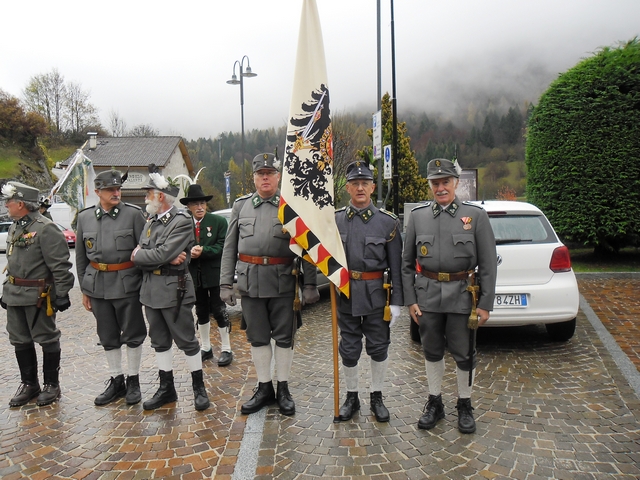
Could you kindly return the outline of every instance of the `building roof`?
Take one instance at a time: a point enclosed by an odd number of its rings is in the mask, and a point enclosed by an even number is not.
[[[147,167],[151,162],[161,168],[165,167],[169,161],[176,147],[180,148],[189,172],[194,170],[185,144],[180,136],[159,136],[157,137],[97,137],[97,146],[94,150],[88,148],[89,142],[83,147],[83,152],[92,162],[94,167]],[[64,166],[68,165],[72,157],[62,162]]]

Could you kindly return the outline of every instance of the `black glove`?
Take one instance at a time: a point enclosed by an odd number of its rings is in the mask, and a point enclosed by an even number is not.
[[[62,297],[56,297],[55,301],[54,302],[55,309],[58,311],[64,311],[68,309],[71,305],[69,295],[66,295]]]
[[[6,310],[7,308],[7,304],[4,302],[3,297],[0,297],[0,306],[4,309]]]

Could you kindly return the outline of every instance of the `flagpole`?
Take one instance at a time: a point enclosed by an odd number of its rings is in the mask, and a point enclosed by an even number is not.
[[[333,423],[340,423],[339,408],[339,375],[338,352],[338,334],[336,298],[335,288],[332,284],[330,287],[331,297],[332,330],[333,350],[334,383],[334,418]]]

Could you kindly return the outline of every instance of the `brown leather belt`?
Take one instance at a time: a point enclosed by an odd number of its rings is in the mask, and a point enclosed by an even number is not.
[[[295,257],[279,257],[257,256],[253,256],[249,255],[239,254],[238,257],[240,261],[247,263],[255,264],[260,265],[274,265],[283,264],[287,265],[293,263]]]
[[[187,273],[187,269],[178,269],[174,268],[162,267],[163,268],[152,270],[152,274],[156,275],[165,276],[183,276]]]
[[[446,282],[464,280],[474,273],[474,270],[458,272],[454,273],[438,272],[438,273],[422,270],[420,274],[428,278],[440,281],[441,282]]]
[[[19,286],[34,287],[44,287],[52,283],[53,279],[34,279],[36,280],[17,278],[10,275],[8,276],[9,283]]]
[[[134,262],[130,261],[116,264],[112,264],[98,263],[90,260],[90,265],[97,270],[102,271],[117,271],[131,268],[135,266]]]
[[[350,278],[356,280],[369,280],[382,279],[384,271],[376,271],[362,272],[350,270],[349,273]]]

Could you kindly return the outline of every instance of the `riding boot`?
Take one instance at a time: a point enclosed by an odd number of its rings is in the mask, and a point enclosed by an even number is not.
[[[61,393],[59,382],[59,372],[61,355],[61,351],[60,350],[52,352],[43,351],[43,363],[44,385],[41,392],[38,396],[36,402],[38,406],[43,406],[51,404],[59,398]]]
[[[10,407],[18,407],[26,404],[32,399],[38,396],[41,392],[37,373],[37,357],[34,345],[28,349],[15,351],[16,356],[21,376],[21,383],[14,396],[9,403]]]

